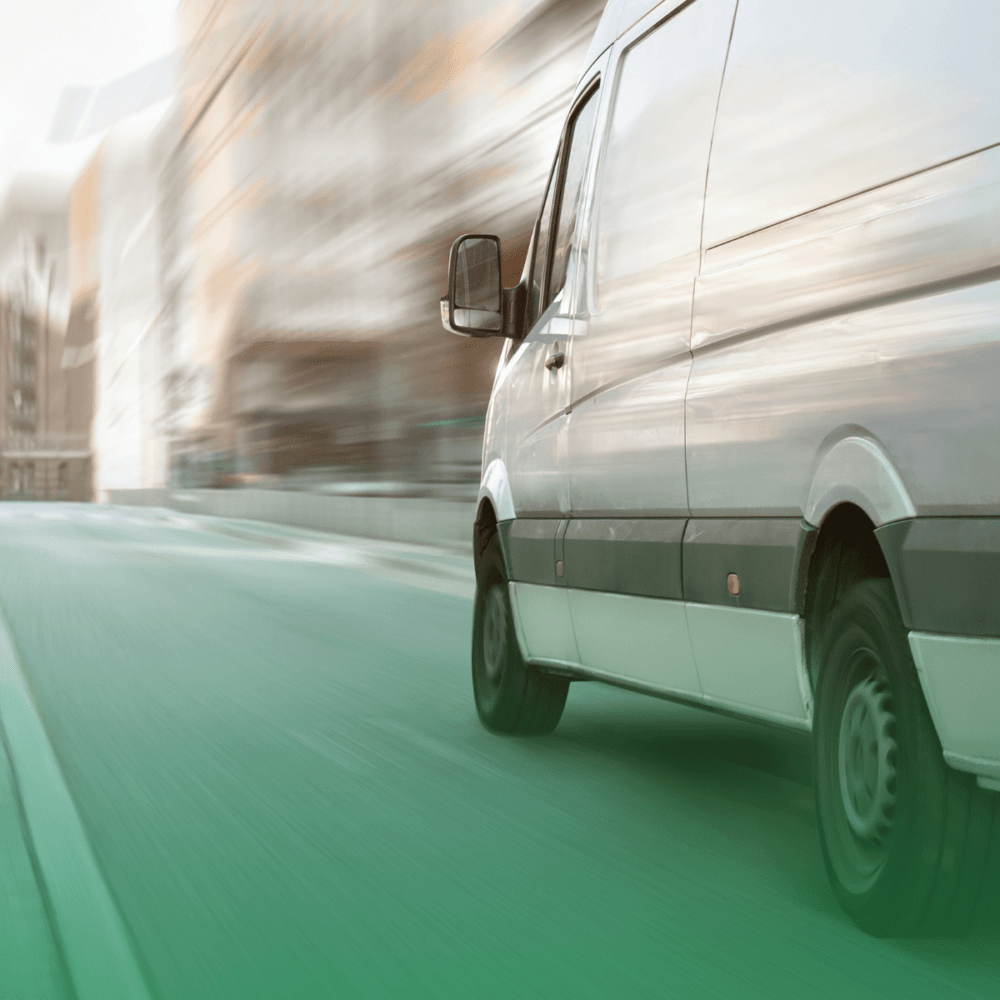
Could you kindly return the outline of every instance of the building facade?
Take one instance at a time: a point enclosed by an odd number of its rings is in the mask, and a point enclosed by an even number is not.
[[[68,291],[68,207],[65,194],[48,190],[36,180],[21,178],[15,182],[0,213],[0,485],[0,496],[9,500],[92,500],[93,492],[90,428],[93,411],[93,348],[87,332],[88,314],[70,315]]]
[[[363,5],[350,0],[184,0],[179,7],[176,99],[149,105],[141,94],[129,98],[127,118],[112,123],[70,196],[70,266],[64,362],[92,384],[95,492],[124,488],[227,485],[255,480],[312,483],[387,481],[474,487],[479,478],[482,430],[500,343],[447,336],[438,321],[451,243],[463,230],[494,231],[504,240],[506,284],[517,283],[558,135],[603,0],[371,0]]]
[[[466,482],[478,481],[483,420],[500,344],[445,336],[437,316],[451,242],[463,230],[493,231],[504,239],[508,284],[517,281],[558,133],[603,0],[466,0],[351,3],[329,0],[293,5],[274,0],[185,0],[179,11],[180,36],[188,56],[181,74],[181,119],[176,163],[183,166],[191,249],[186,270],[167,258],[166,268],[186,281],[187,323],[194,345],[170,376],[199,396],[184,441],[175,442],[174,476],[195,484],[198,452],[222,459],[205,465],[206,480],[221,472],[286,475],[311,468],[331,477]]]

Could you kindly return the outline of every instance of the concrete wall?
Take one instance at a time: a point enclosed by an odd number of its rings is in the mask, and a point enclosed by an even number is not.
[[[269,522],[366,537],[425,544],[471,547],[475,502],[411,498],[333,496],[304,491],[238,489],[234,490],[201,490],[146,489],[142,490],[108,490],[110,503],[137,506],[162,507],[186,513]]]

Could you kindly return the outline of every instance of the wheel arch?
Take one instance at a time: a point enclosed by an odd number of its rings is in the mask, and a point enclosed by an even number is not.
[[[478,579],[478,573],[482,555],[486,546],[501,522],[514,520],[515,513],[507,470],[502,459],[496,458],[488,464],[482,479],[477,499],[476,514],[473,530],[473,540],[474,560]],[[507,560],[507,554],[501,545],[501,554],[505,571],[509,571]]]
[[[844,501],[830,509],[816,530],[799,569],[802,593],[801,610],[805,625],[805,649],[808,674],[815,693],[821,656],[825,638],[825,627],[834,610],[851,588],[862,580],[878,578],[890,579],[898,596],[898,584],[893,578],[887,559],[875,531],[877,526],[866,511],[858,504]]]
[[[839,505],[850,504],[861,509],[876,528],[890,522],[916,517],[916,509],[902,478],[885,449],[875,437],[861,427],[847,426],[830,433],[819,449],[804,510],[804,519],[810,524],[819,526]]]
[[[496,517],[497,522],[515,519],[515,511],[508,473],[504,461],[500,458],[495,458],[488,465],[483,475],[477,498],[477,516],[484,500],[488,500]]]
[[[824,616],[828,617],[847,589],[862,579],[881,577],[890,579],[901,606],[901,587],[890,567],[894,565],[875,530],[890,523],[915,518],[917,511],[903,480],[882,443],[863,426],[844,425],[829,433],[817,452],[804,511],[805,524],[817,527],[800,552],[796,578],[797,604],[805,620],[806,655],[810,679],[815,690]]]

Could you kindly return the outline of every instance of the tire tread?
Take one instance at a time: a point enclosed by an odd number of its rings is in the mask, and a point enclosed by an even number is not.
[[[898,815],[905,826],[894,831],[899,843],[889,849],[898,858],[909,857],[905,873],[895,861],[868,892],[856,897],[838,883],[823,827],[826,809],[821,796],[837,794],[826,789],[828,782],[820,777],[821,757],[830,743],[831,720],[818,721],[816,750],[816,785],[822,847],[827,869],[841,904],[863,929],[880,937],[923,937],[956,934],[966,930],[979,910],[990,868],[1000,869],[1000,848],[997,844],[996,795],[979,788],[973,775],[952,769],[945,761],[912,658],[891,581],[876,577],[856,583],[836,607],[829,622],[827,651],[834,657],[839,636],[855,625],[880,631],[894,665],[890,671],[898,717],[909,726],[906,746],[910,758],[906,780],[908,801]],[[828,666],[824,654],[818,703],[835,681],[824,676]]]
[[[491,587],[499,585],[503,587],[507,619],[507,661],[497,704],[489,711],[485,710],[476,696],[477,711],[484,724],[493,731],[526,735],[540,735],[552,732],[558,723],[565,705],[569,682],[566,678],[545,674],[522,659],[515,632],[498,538],[495,533],[486,543],[477,572],[476,614],[473,630],[473,685],[476,692],[476,662],[480,611],[485,597]]]

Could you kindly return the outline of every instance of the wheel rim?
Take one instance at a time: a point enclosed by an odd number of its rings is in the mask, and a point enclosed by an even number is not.
[[[847,675],[848,693],[843,705],[838,737],[835,780],[838,786],[837,846],[833,853],[840,880],[848,890],[857,893],[865,892],[875,880],[888,855],[897,801],[897,761],[896,723],[891,690],[878,657],[871,649],[861,649],[854,654]]]
[[[490,689],[495,690],[499,685],[507,655],[506,607],[499,587],[493,587],[488,594],[484,611],[482,648],[485,680]]]
[[[842,715],[839,745],[839,772],[842,803],[851,829],[860,839],[877,843],[885,839],[891,830],[893,813],[896,801],[895,777],[896,743],[894,737],[895,717],[891,709],[891,698],[887,685],[872,674],[857,684],[848,696]]]

